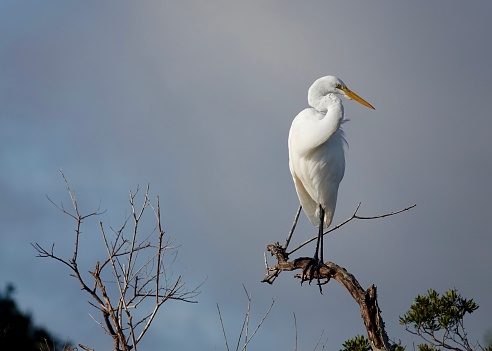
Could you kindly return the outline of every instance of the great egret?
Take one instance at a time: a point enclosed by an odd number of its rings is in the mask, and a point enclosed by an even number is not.
[[[344,110],[342,102],[338,95],[354,100],[373,110],[375,108],[353,92],[338,78],[334,76],[325,76],[315,81],[309,89],[308,94],[308,102],[311,108],[306,108],[297,115],[293,121],[290,129],[288,142],[289,156],[289,167],[293,177],[297,194],[304,212],[312,223],[319,228],[316,248],[314,257],[310,264],[303,270],[301,282],[310,266],[311,267],[310,282],[313,275],[313,268],[317,270],[319,285],[319,268],[324,263],[323,256],[323,223],[328,228],[331,223],[335,210],[339,185],[344,175],[345,165],[344,145],[345,141],[343,131],[340,127],[344,117]]]

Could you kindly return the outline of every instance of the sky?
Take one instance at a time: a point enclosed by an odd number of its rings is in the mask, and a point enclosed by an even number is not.
[[[292,119],[307,106],[307,89],[320,76],[335,75],[375,107],[375,111],[345,100],[347,167],[339,192],[334,224],[350,217],[360,201],[360,216],[382,215],[417,203],[413,210],[380,220],[354,221],[325,238],[325,258],[349,270],[364,287],[378,286],[379,303],[389,336],[410,346],[417,341],[398,322],[416,296],[432,288],[441,293],[454,287],[481,307],[465,321],[471,341],[481,341],[492,324],[491,232],[492,126],[490,103],[492,88],[492,47],[490,43],[492,3],[440,0],[403,2],[381,1],[246,1],[138,1],[98,2],[5,0],[0,2],[0,238],[0,287],[12,282],[20,307],[59,337],[99,350],[110,349],[113,343],[88,314],[99,317],[66,267],[54,261],[38,258],[30,243],[52,246],[63,257],[71,258],[75,223],[58,211],[45,196],[68,207],[70,202],[60,171],[65,174],[84,213],[105,209],[105,213],[84,223],[79,265],[85,273],[106,256],[97,223],[119,228],[129,213],[128,191],[150,184],[151,198],[160,197],[164,229],[180,248],[172,272],[182,276],[189,289],[201,285],[197,304],[166,302],[143,342],[142,349],[201,350],[225,350],[216,304],[220,307],[230,345],[237,336],[248,302],[242,285],[252,295],[251,328],[257,324],[274,299],[274,307],[248,349],[294,350],[297,320],[298,350],[313,350],[321,335],[328,350],[337,350],[349,338],[365,332],[358,307],[339,283],[331,281],[320,296],[316,285],[300,285],[291,272],[282,274],[272,286],[260,282],[265,273],[263,254],[267,244],[285,240],[299,204],[288,167],[287,138]],[[316,230],[302,213],[292,245],[316,235]],[[313,243],[299,254],[310,257],[314,251]]]

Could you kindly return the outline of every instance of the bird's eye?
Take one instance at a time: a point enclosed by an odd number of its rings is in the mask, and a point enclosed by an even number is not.
[[[337,90],[338,89],[342,89],[342,85],[338,83],[336,85]]]

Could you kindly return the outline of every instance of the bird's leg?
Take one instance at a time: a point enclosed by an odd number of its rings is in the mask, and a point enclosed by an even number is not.
[[[320,205],[319,204],[320,212],[320,218],[319,216],[320,222],[318,235],[318,239],[320,243],[320,256],[319,254],[321,264],[324,264],[324,254],[323,256],[324,250],[324,237],[323,233],[324,229],[324,222],[325,212],[322,206]]]
[[[310,275],[309,282],[311,282],[313,278],[314,272],[316,272],[317,280],[320,291],[322,294],[322,289],[320,279],[320,267],[324,264],[323,251],[323,234],[324,218],[325,212],[322,206],[319,204],[319,214],[320,224],[319,224],[317,241],[315,253],[313,258],[306,266],[303,271],[301,279],[301,285],[303,281],[307,271],[309,270]]]
[[[323,249],[323,234],[324,220],[325,212],[321,204],[319,206],[319,219],[320,221],[318,235],[316,252],[315,254],[317,282],[320,290],[321,295],[322,293],[322,289],[320,279],[320,267],[324,264]]]

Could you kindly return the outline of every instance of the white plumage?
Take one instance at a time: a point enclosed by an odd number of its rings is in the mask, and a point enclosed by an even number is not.
[[[344,145],[345,143],[344,134],[340,127],[344,117],[344,111],[341,99],[336,94],[355,100],[368,107],[374,109],[371,105],[350,90],[346,86],[339,78],[332,76],[326,76],[315,81],[308,91],[308,102],[311,108],[306,108],[297,115],[293,121],[290,129],[288,142],[289,154],[289,165],[300,202],[306,215],[315,226],[323,226],[319,219],[320,204],[324,211],[324,223],[326,227],[330,226],[335,210],[339,185],[344,175],[345,167]]]

